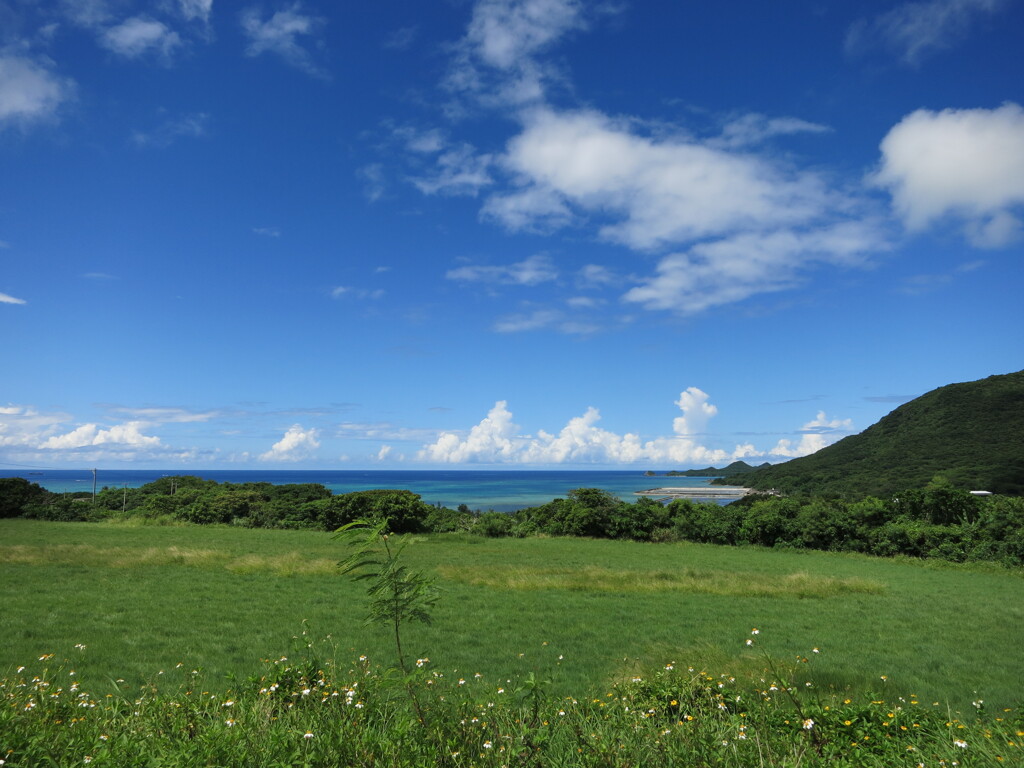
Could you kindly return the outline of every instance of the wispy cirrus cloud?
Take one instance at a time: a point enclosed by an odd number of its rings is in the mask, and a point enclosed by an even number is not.
[[[382,298],[386,292],[382,289],[369,289],[342,285],[338,285],[329,292],[333,299],[352,298],[362,300],[376,300]]]
[[[493,161],[492,155],[478,153],[472,145],[464,143],[438,153],[434,166],[428,174],[410,177],[411,183],[424,194],[476,196],[481,190],[494,183],[489,171]],[[426,149],[418,149],[422,152],[431,151]]]
[[[872,49],[881,48],[893,52],[908,64],[917,65],[930,55],[953,47],[964,39],[978,20],[995,14],[1008,5],[1007,0],[926,0],[919,2],[906,2],[872,19],[861,19],[848,30],[845,45],[848,54],[859,54]]]
[[[510,285],[534,286],[541,283],[556,280],[559,274],[550,257],[545,254],[536,254],[522,261],[507,265],[467,265],[449,270],[446,274],[446,279],[462,282]]]
[[[205,411],[196,411],[185,408],[161,406],[139,407],[115,406],[107,406],[109,411],[123,417],[127,417],[139,423],[153,424],[172,423],[205,423],[221,416],[222,412],[217,410]]]
[[[18,298],[5,293],[0,293],[0,303],[6,304],[23,305],[27,303],[24,299]]]
[[[241,13],[241,26],[249,42],[245,52],[247,56],[254,57],[267,53],[278,56],[289,65],[316,77],[329,78],[328,71],[316,63],[312,54],[304,44],[307,40],[315,46],[319,41],[317,35],[326,22],[321,17],[305,12],[301,3],[297,2],[272,14],[266,21],[257,8],[249,8]]]
[[[168,119],[149,131],[133,131],[131,140],[138,146],[164,148],[171,145],[180,138],[199,138],[207,135],[210,121],[209,113],[193,113],[174,118]]]

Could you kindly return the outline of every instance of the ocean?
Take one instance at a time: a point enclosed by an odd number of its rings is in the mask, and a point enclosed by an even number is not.
[[[626,501],[636,501],[634,492],[663,486],[684,487],[707,486],[710,478],[667,477],[663,474],[647,476],[641,471],[557,470],[195,470],[114,470],[98,469],[96,487],[135,488],[169,475],[192,475],[223,483],[269,482],[275,484],[320,483],[336,494],[372,489],[406,489],[418,494],[428,503],[453,508],[465,503],[472,510],[508,512],[539,505],[566,495],[569,490],[584,487],[600,488]],[[53,492],[92,491],[93,479],[92,470],[0,470],[0,477],[22,477]]]

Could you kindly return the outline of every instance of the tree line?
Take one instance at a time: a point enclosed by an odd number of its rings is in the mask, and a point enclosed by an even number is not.
[[[62,521],[141,519],[152,524],[227,524],[257,528],[299,528],[332,531],[357,519],[385,522],[393,533],[465,533],[491,537],[573,536],[655,542],[678,541],[851,552],[883,556],[900,555],[956,561],[996,561],[1012,567],[1024,566],[1024,498],[998,495],[977,497],[938,476],[922,488],[911,488],[884,498],[870,496],[854,501],[839,498],[750,496],[728,505],[679,498],[665,505],[646,496],[628,503],[601,489],[581,488],[544,504],[510,513],[471,511],[465,504],[453,509],[429,504],[409,490],[371,490],[335,495],[321,484],[220,483],[191,476],[166,477],[135,489],[106,487],[93,498],[90,493],[58,494],[20,478],[0,478],[0,516]]]

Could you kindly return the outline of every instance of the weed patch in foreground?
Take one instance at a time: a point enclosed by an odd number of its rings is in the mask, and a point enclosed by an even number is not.
[[[214,693],[203,672],[180,663],[137,691],[99,697],[77,684],[72,661],[58,662],[48,653],[0,680],[0,756],[5,768],[26,768],[39,765],[280,767],[374,766],[665,766],[676,765],[739,768],[749,766],[1024,766],[1024,708],[988,713],[980,700],[968,714],[953,713],[934,701],[880,694],[846,696],[818,689],[813,676],[814,650],[785,668],[764,654],[761,676],[749,681],[672,662],[585,696],[552,696],[542,670],[514,679],[495,679],[485,671],[438,670],[425,658],[418,659],[408,675],[372,663],[365,656],[343,663],[335,662],[336,649],[326,642],[312,643],[304,634],[291,654],[265,663],[264,672],[230,690]],[[422,713],[416,713],[406,688],[412,686]],[[73,653],[83,655],[91,651],[80,645]]]

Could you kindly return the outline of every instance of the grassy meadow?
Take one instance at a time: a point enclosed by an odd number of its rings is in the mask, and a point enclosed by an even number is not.
[[[763,648],[782,661],[809,654],[814,647],[816,685],[865,692],[883,686],[902,695],[915,695],[963,710],[979,698],[999,708],[1019,704],[1024,676],[1018,651],[1024,618],[1022,573],[998,568],[763,549],[552,538],[498,539],[449,535],[419,536],[404,554],[410,566],[435,574],[443,591],[430,625],[413,625],[406,630],[409,652],[430,658],[434,669],[508,679],[534,672],[551,678],[554,691],[579,694],[672,662],[749,677],[763,673]],[[364,654],[386,666],[394,660],[386,631],[364,625],[364,588],[336,573],[344,548],[326,533],[189,526],[164,527],[1,520],[0,529],[1,671],[30,663],[46,653],[72,662],[79,680],[96,690],[132,689],[181,665],[203,671],[209,687],[224,690],[262,670],[264,660],[285,655],[300,632],[329,641],[343,661]],[[754,627],[760,631],[757,649],[744,645]]]

